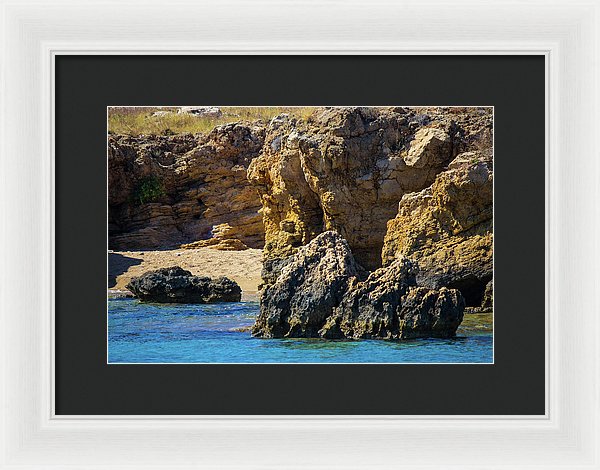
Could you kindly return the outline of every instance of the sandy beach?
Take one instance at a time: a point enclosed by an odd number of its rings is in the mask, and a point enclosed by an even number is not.
[[[195,275],[200,275],[212,277],[225,276],[237,282],[242,289],[245,297],[255,295],[261,282],[262,250],[258,249],[249,249],[241,251],[221,251],[210,248],[199,248],[195,249],[182,249],[158,251],[109,251],[108,289],[122,291],[132,277],[138,276],[148,271],[171,266],[179,266]]]

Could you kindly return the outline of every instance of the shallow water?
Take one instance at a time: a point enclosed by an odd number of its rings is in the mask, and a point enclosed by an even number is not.
[[[491,327],[491,316],[470,315],[453,339],[425,339],[405,341],[362,340],[358,341],[332,341],[316,339],[253,339],[248,331],[235,331],[251,326],[258,311],[258,302],[196,305],[174,304],[146,304],[133,299],[108,299],[108,363],[489,363],[493,362],[493,343]]]

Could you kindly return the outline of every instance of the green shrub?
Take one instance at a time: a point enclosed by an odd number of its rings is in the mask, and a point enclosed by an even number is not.
[[[154,175],[151,175],[143,178],[139,181],[134,192],[133,198],[134,202],[141,205],[146,203],[155,202],[165,195],[165,191],[162,183],[158,177]]]

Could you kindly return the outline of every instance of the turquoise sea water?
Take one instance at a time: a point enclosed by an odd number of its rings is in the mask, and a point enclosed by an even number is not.
[[[253,339],[248,331],[235,331],[252,325],[259,308],[256,302],[197,305],[173,304],[149,304],[130,299],[109,299],[108,304],[108,363],[489,363],[493,362],[493,340],[491,330],[479,331],[475,328],[461,328],[454,339],[427,339],[404,341],[363,340],[359,341],[332,341],[316,339]]]

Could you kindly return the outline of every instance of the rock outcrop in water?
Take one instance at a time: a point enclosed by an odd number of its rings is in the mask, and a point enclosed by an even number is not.
[[[351,338],[358,339],[402,339],[420,337],[452,337],[463,318],[464,301],[459,291],[445,288],[435,290],[416,286],[417,266],[407,259],[398,259],[390,267],[377,270],[364,279],[367,273],[355,261],[347,242],[336,232],[330,231],[321,234],[297,251],[281,270],[275,282],[265,287],[261,292],[261,310],[252,331],[255,336],[268,338],[295,337],[321,337],[331,339]]]
[[[216,127],[208,135],[148,136],[133,137],[110,135],[108,140],[109,204],[109,249],[130,250],[163,248],[198,242],[190,247],[209,246],[226,249],[262,248],[264,241],[262,217],[258,212],[261,207],[259,196],[247,179],[247,169],[252,159],[258,155],[264,142],[265,132],[261,123],[235,123]]]
[[[326,230],[336,231],[345,239],[358,264],[370,272],[381,267],[390,268],[397,258],[405,258],[417,265],[416,285],[426,289],[456,288],[463,294],[469,306],[478,307],[484,302],[484,291],[492,276],[493,245],[492,212],[493,175],[492,154],[492,116],[490,108],[326,108],[316,112],[306,124],[283,115],[271,121],[268,127],[262,152],[249,166],[248,177],[261,193],[265,231],[263,281],[267,287],[278,282],[280,275],[297,251]],[[356,309],[345,307],[348,319],[356,317]],[[451,295],[444,290],[439,302]]]
[[[253,329],[253,335],[264,337],[320,337],[319,331],[341,301],[352,278],[358,275],[360,269],[356,263],[348,245],[336,232],[325,232],[300,249],[286,264],[273,284],[265,286],[261,292],[261,311]]]
[[[225,302],[240,302],[242,290],[237,283],[225,277],[221,277],[214,279],[207,277],[193,275],[188,271],[176,266],[145,273],[141,276],[132,279],[126,287],[138,298],[144,301],[160,303],[202,303]]]

